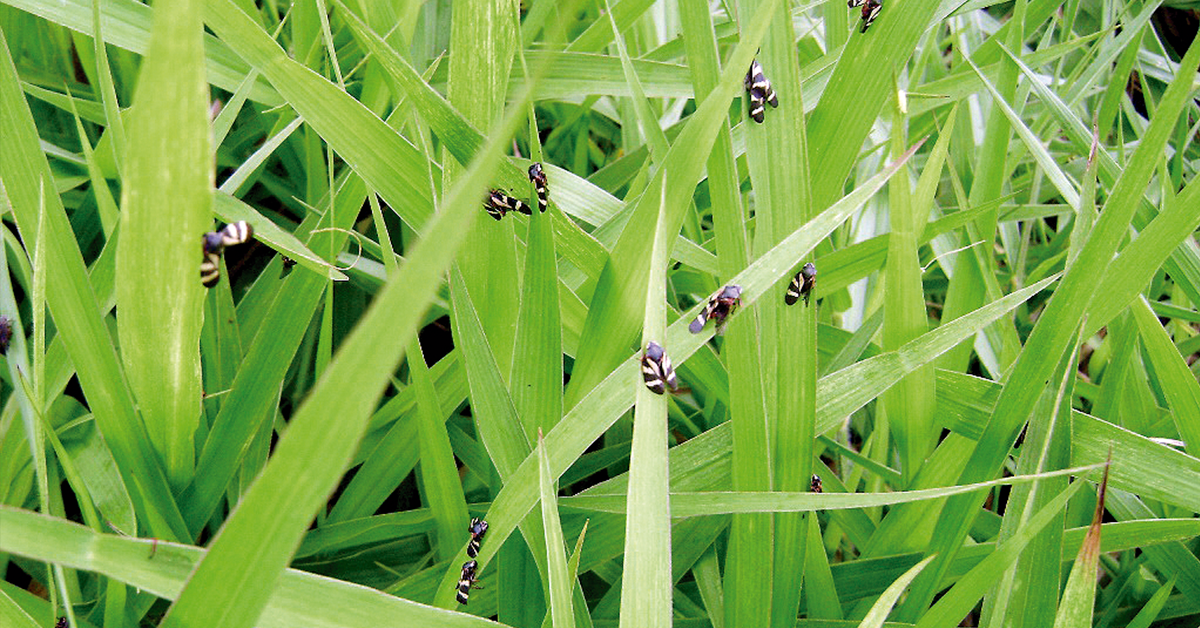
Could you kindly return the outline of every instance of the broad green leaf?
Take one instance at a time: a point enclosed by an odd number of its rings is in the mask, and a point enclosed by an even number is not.
[[[129,125],[129,143],[121,203],[121,236],[117,252],[117,325],[125,369],[153,445],[163,463],[169,481],[176,491],[185,486],[195,465],[194,435],[198,425],[201,395],[199,351],[202,300],[206,289],[199,284],[197,266],[204,253],[200,240],[211,224],[214,166],[211,157],[207,86],[204,78],[201,3],[188,0],[158,2],[147,60],[142,66]]]

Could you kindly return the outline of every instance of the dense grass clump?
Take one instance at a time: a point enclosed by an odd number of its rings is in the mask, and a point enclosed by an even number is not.
[[[1200,349],[1200,224],[1196,12],[1139,2],[943,2],[936,0],[721,1],[496,2],[3,0],[0,10],[0,202],[7,255],[0,256],[0,313],[10,326],[0,378],[0,626],[190,627],[419,626],[606,627],[1191,626],[1200,618],[1200,390],[1194,360]]]

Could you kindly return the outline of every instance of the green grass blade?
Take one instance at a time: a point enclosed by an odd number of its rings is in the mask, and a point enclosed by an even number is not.
[[[564,407],[571,408],[619,363],[637,335],[636,315],[644,310],[644,292],[641,288],[641,280],[646,274],[644,252],[649,246],[653,231],[649,227],[658,210],[658,199],[643,194],[635,203],[629,225],[624,229],[598,282],[581,338],[573,376],[565,394]],[[746,29],[715,90],[689,119],[683,132],[672,146],[665,160],[646,189],[660,189],[668,172],[671,187],[666,191],[667,230],[675,234],[679,230],[692,193],[703,172],[704,162],[694,159],[695,154],[708,154],[720,123],[736,90],[741,88],[742,67],[749,67],[753,49],[761,39],[771,16],[771,4],[760,10],[753,24]]]
[[[342,345],[326,372],[294,417],[269,462],[218,535],[162,624],[167,628],[199,624],[235,628],[252,626],[265,608],[275,582],[278,574],[294,553],[311,518],[335,486],[356,448],[377,400],[405,349],[465,235],[460,225],[473,213],[500,152],[495,141],[448,195],[422,239],[407,258],[406,263],[377,296],[370,310]],[[390,343],[377,341],[385,337],[393,339]],[[328,417],[337,415],[339,420],[331,423]]]
[[[536,452],[539,460],[539,475],[541,511],[544,531],[548,565],[550,610],[553,628],[574,628],[571,598],[571,583],[573,579],[569,578],[563,535],[557,504],[555,480],[551,474],[543,437],[539,432]]]
[[[1096,592],[1095,576],[1098,564],[1101,539],[1101,526],[1105,511],[1104,506],[1107,481],[1102,481],[1099,488],[1097,500],[1092,522],[1084,539],[1065,585],[1054,623],[1055,628],[1084,628],[1092,626]]]
[[[1191,75],[1181,74],[1168,87],[1153,121],[1143,137],[1108,199],[1090,238],[1038,321],[1013,369],[997,403],[987,430],[968,462],[960,481],[967,482],[990,476],[997,471],[1055,363],[1043,357],[1048,355],[1061,356],[1080,324],[1087,304],[1096,288],[1098,269],[1107,267],[1128,226],[1163,147],[1191,89]],[[932,567],[920,575],[902,609],[902,618],[914,619],[932,598],[953,554],[960,546],[974,518],[981,495],[968,495],[951,499],[943,510],[935,530],[929,552],[941,554]],[[1200,61],[1200,45],[1192,45],[1182,63],[1183,68]]]
[[[205,22],[220,38],[267,78],[304,120],[382,196],[410,227],[422,233],[433,210],[433,201],[428,183],[428,160],[402,136],[390,128],[364,105],[288,56],[263,29],[229,0],[206,3]]]
[[[671,532],[669,489],[667,397],[653,392],[644,385],[629,382],[637,387],[630,461],[628,493],[629,514],[626,518],[621,597],[620,624],[623,628],[668,628],[672,619]],[[648,274],[646,278],[646,303],[643,321],[643,348],[649,342],[666,343],[666,304],[665,300],[667,249],[671,234],[667,232],[665,221],[665,184],[659,191],[662,210],[656,221]],[[667,359],[670,355],[671,345],[663,345]]]
[[[1066,506],[1069,499],[1084,485],[1085,481],[1078,481],[1059,494],[1031,518],[1026,526],[1008,541],[996,547],[995,551],[962,578],[915,624],[919,628],[931,628],[935,626],[943,626],[959,621],[979,600],[993,581],[1001,576],[1005,569],[1015,561],[1026,546],[1048,523],[1056,518]]]
[[[1134,320],[1160,387],[1166,398],[1176,428],[1187,452],[1196,458],[1200,451],[1200,386],[1173,342],[1145,300],[1141,298],[1134,302],[1131,309]]]
[[[302,341],[307,327],[320,301],[326,280],[314,273],[294,272],[289,274],[267,311],[234,378],[229,394],[224,400],[197,462],[193,481],[183,492],[180,501],[184,506],[186,519],[191,530],[198,532],[217,509],[246,452],[242,445],[249,442],[263,421],[273,420],[279,390],[291,361]],[[334,228],[346,229],[350,227],[366,194],[365,184],[357,177],[352,177],[336,197],[334,208],[326,213]],[[340,248],[341,232],[334,230],[335,241]]]
[[[450,560],[457,552],[469,520],[466,501],[450,441],[445,426],[437,393],[418,340],[413,339],[406,350],[411,376],[411,385],[416,389],[418,422],[421,458],[421,475],[424,489],[423,494],[437,522],[437,556],[440,561]]]
[[[125,368],[152,443],[161,458],[169,482],[177,492],[188,482],[194,467],[194,435],[198,424],[201,397],[199,347],[202,300],[206,289],[198,283],[197,265],[202,256],[201,235],[211,227],[213,163],[211,157],[207,86],[203,72],[201,3],[179,0],[156,4],[157,17],[146,62],[142,66],[130,122],[126,177],[122,188],[121,235],[117,252],[117,326]]]
[[[143,519],[156,535],[165,538],[187,538],[187,534],[165,478],[148,441],[142,420],[137,414],[113,345],[98,313],[100,309],[85,272],[83,260],[59,196],[46,187],[52,180],[48,165],[39,148],[37,131],[16,77],[16,72],[4,36],[0,33],[0,47],[5,51],[0,60],[0,153],[0,178],[25,242],[35,242],[39,236],[46,242],[47,302],[78,375],[84,394]],[[45,235],[40,236],[36,228],[41,207],[45,207]]]
[[[887,589],[872,606],[860,624],[858,628],[881,628],[892,608],[899,599],[901,595],[911,582],[931,561],[933,557],[928,557],[908,570]]]

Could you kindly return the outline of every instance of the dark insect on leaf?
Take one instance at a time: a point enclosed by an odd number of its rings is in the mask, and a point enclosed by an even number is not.
[[[472,518],[469,524],[468,530],[471,536],[467,548],[467,552],[468,556],[473,558],[477,556],[480,548],[481,542],[488,529],[488,525],[486,521],[478,518]]]
[[[55,628],[69,628],[69,624],[66,617],[59,617],[56,622]]]
[[[6,316],[0,315],[0,355],[6,355],[12,335],[12,327],[10,319]]]
[[[253,228],[243,220],[228,224],[218,231],[204,233],[202,237],[202,261],[200,270],[202,283],[205,287],[211,287],[219,281],[219,267],[220,257],[226,247],[244,243],[253,238]]]
[[[476,579],[477,561],[470,560],[463,564],[459,581],[456,588],[457,590],[456,598],[459,604],[466,605],[468,602],[470,588],[478,588],[475,584]]]
[[[280,274],[281,279],[287,276],[291,271],[293,267],[297,264],[296,260],[287,256],[282,256],[282,266]]]
[[[773,108],[778,106],[777,96],[770,82],[766,77],[760,63],[754,59],[744,79],[744,87],[750,99],[749,116],[758,123],[762,123],[764,119],[765,105],[770,104]]]
[[[732,313],[739,305],[742,288],[737,285],[727,285],[709,299],[706,305],[697,317],[689,326],[689,330],[694,334],[702,332],[707,320],[712,319],[718,326],[722,324],[728,315]]]
[[[823,488],[822,481],[819,475],[813,474],[810,481],[810,492],[817,493],[823,493]]]
[[[644,351],[641,363],[642,376],[648,389],[657,394],[664,394],[667,388],[674,390],[679,387],[673,366],[663,347],[653,341],[649,341]]]
[[[529,167],[528,172],[529,179],[533,183],[538,200],[539,211],[544,212],[547,210],[548,200],[547,177],[541,163],[535,162]]]
[[[882,8],[882,3],[878,0],[863,0],[861,18],[862,19],[861,32],[865,33],[878,16]]]
[[[797,272],[791,281],[785,295],[785,303],[792,306],[802,295],[806,305],[808,305],[815,282],[817,271],[815,267],[812,263],[805,263],[801,270]]]
[[[493,188],[485,199],[483,204],[486,211],[496,220],[501,220],[508,211],[517,211],[526,215],[532,215],[532,211],[528,205],[519,199],[515,198],[504,193]]]

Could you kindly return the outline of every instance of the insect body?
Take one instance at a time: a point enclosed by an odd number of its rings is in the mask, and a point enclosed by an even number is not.
[[[877,17],[881,10],[883,4],[878,0],[858,0],[857,4],[852,3],[856,0],[851,0],[851,7],[862,5],[861,14],[862,23],[860,32],[865,33]]]
[[[529,179],[533,183],[538,200],[539,212],[545,212],[548,205],[548,201],[547,178],[541,163],[535,162],[529,167],[528,172]]]
[[[225,225],[220,231],[206,232],[202,237],[203,247],[203,257],[200,270],[202,283],[205,287],[211,287],[218,282],[220,274],[220,257],[226,247],[244,243],[253,237],[253,228],[243,220]]]
[[[823,488],[822,481],[819,475],[813,474],[810,481],[810,492],[817,493],[823,493]]]
[[[478,565],[476,560],[470,560],[463,564],[459,581],[457,585],[457,591],[456,598],[459,603],[465,605],[468,603],[470,589],[475,587],[476,576],[476,572]]]
[[[730,285],[726,286],[720,291],[709,299],[706,305],[697,317],[689,326],[689,330],[693,333],[700,333],[707,321],[712,318],[718,326],[722,324],[726,317],[736,309],[740,303],[740,296],[742,289],[739,285]]]
[[[650,340],[645,349],[641,362],[642,377],[648,389],[659,395],[663,394],[668,387],[673,390],[677,388],[678,384],[672,364],[663,347]]]
[[[497,220],[501,220],[508,211],[516,211],[528,215],[532,214],[530,207],[521,200],[508,195],[496,189],[492,189],[484,201],[484,207],[488,214]]]
[[[812,263],[805,263],[801,270],[793,277],[785,295],[785,303],[792,306],[802,295],[806,305],[808,305],[815,282],[817,271],[815,267]]]
[[[777,96],[770,82],[765,76],[762,67],[757,60],[753,60],[744,80],[744,87],[748,94],[750,102],[749,111],[750,116],[758,123],[762,123],[764,119],[765,105],[769,103],[773,108],[778,106]]]
[[[477,556],[479,551],[481,542],[488,529],[488,525],[486,521],[478,518],[472,518],[469,524],[468,530],[470,533],[471,537],[467,547],[467,555],[473,558]]]
[[[59,617],[56,622],[55,628],[69,628],[69,624],[66,617]]]

